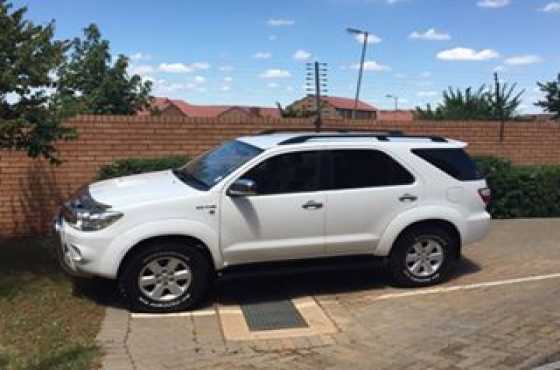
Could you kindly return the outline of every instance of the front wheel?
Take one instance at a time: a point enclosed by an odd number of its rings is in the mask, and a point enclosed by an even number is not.
[[[194,246],[186,246],[181,243],[170,241],[163,241],[142,246],[140,250],[129,259],[120,277],[119,282],[120,287],[128,301],[131,309],[135,311],[146,312],[173,312],[190,309],[198,304],[207,292],[210,279],[210,265],[205,255]]]
[[[396,241],[393,247],[389,260],[389,266],[394,279],[399,285],[413,287],[427,286],[439,283],[447,277],[453,266],[457,255],[456,251],[458,247],[457,242],[446,230],[437,227],[423,226],[410,229],[404,232]]]

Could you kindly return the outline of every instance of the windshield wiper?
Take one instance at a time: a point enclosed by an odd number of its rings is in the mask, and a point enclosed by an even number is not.
[[[205,183],[189,173],[177,168],[172,170],[173,174],[179,178],[179,179],[188,184],[196,184],[195,187],[201,189],[208,190],[209,186]]]

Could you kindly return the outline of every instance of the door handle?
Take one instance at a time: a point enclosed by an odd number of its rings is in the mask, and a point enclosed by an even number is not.
[[[405,194],[400,197],[399,198],[400,201],[403,202],[407,201],[412,202],[416,201],[418,198],[417,196],[410,194],[406,193],[408,194]]]
[[[302,205],[302,208],[307,209],[320,209],[324,206],[322,205],[324,204],[311,200],[306,203]]]

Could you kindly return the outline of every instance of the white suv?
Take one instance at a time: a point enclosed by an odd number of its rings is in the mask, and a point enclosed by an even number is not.
[[[461,254],[461,246],[483,239],[489,228],[490,216],[485,210],[491,195],[486,183],[465,151],[466,143],[439,137],[406,135],[399,132],[290,132],[285,130],[238,138],[201,155],[181,168],[102,181],[83,188],[62,207],[56,225],[61,241],[61,260],[66,269],[76,274],[117,279],[133,310],[161,312],[189,309],[201,300],[214,277],[242,265],[311,259],[317,262],[340,256],[383,257],[396,281],[405,286],[424,286],[442,281]]]

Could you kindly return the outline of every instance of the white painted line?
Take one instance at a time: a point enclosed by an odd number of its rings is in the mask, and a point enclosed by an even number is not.
[[[463,290],[469,290],[482,288],[499,286],[515,284],[529,282],[560,278],[560,273],[553,273],[555,274],[542,275],[519,278],[497,281],[477,283],[471,284],[429,289],[425,289],[407,292],[386,294],[374,297],[370,297],[372,301],[376,301],[383,300],[416,296],[451,292]]]
[[[132,313],[129,315],[133,318],[161,318],[184,317],[188,317],[209,316],[216,315],[216,310],[201,310],[199,311],[186,312],[182,312],[163,314],[137,313]]]

